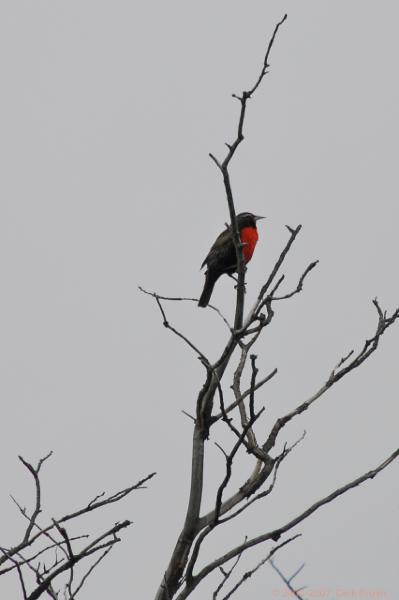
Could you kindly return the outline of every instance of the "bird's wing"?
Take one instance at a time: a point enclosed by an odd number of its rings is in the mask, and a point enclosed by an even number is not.
[[[226,229],[218,236],[201,266],[202,269],[206,265],[210,270],[216,266],[220,269],[220,264],[229,265],[234,265],[236,262],[235,250],[233,241],[230,230]]]

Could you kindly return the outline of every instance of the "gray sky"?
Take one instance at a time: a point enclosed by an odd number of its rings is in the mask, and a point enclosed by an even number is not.
[[[399,302],[397,270],[398,179],[398,4],[393,1],[327,0],[160,2],[3,0],[0,7],[1,118],[1,301],[2,491],[0,495],[2,544],[15,543],[24,526],[9,498],[11,492],[26,506],[33,502],[32,485],[16,458],[18,454],[35,461],[52,449],[55,454],[43,473],[44,507],[52,517],[84,504],[100,491],[121,489],[154,469],[159,474],[146,490],[81,526],[83,530],[131,517],[135,524],[82,593],[82,598],[152,598],[183,519],[188,490],[191,426],[180,410],[192,411],[203,374],[197,359],[163,328],[154,304],[136,290],[139,284],[164,294],[198,296],[204,282],[198,266],[228,216],[220,175],[207,156],[209,150],[221,157],[236,128],[237,104],[230,97],[255,81],[273,25],[288,11],[288,17],[273,48],[271,72],[249,106],[245,141],[231,171],[237,209],[268,215],[259,227],[260,241],[247,275],[249,304],[287,239],[284,224],[304,226],[284,271],[292,285],[310,260],[321,259],[301,295],[283,306],[257,348],[262,373],[278,366],[279,375],[258,399],[267,404],[265,426],[316,391],[343,353],[359,345],[374,331],[376,316],[370,300],[377,295],[385,308],[392,310]],[[377,354],[288,429],[282,438],[292,442],[305,428],[308,436],[282,469],[276,494],[208,545],[203,554],[208,560],[244,538],[282,524],[312,502],[380,462],[398,446],[397,363],[399,330],[388,331]],[[394,464],[382,475],[317,513],[298,529],[304,537],[280,553],[277,563],[288,572],[307,562],[301,581],[313,590],[354,590],[379,591],[394,600],[397,587],[398,510],[398,465]],[[223,346],[226,331],[213,313],[190,305],[168,306],[170,317],[213,359]],[[237,597],[258,600],[282,596],[283,587],[267,566]],[[233,309],[232,281],[226,278],[216,286],[214,301],[230,317]],[[224,463],[209,443],[211,465],[205,474],[213,491]],[[20,598],[17,582],[0,578],[0,598]],[[266,547],[249,554],[245,566],[254,565],[267,551]],[[204,584],[193,598],[209,597],[209,587]],[[246,475],[244,460],[238,481]]]

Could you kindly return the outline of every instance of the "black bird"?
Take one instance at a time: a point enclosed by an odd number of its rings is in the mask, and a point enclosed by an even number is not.
[[[207,266],[207,270],[205,274],[205,284],[200,298],[198,304],[201,307],[206,307],[210,300],[214,286],[219,277],[224,274],[232,275],[237,269],[236,253],[231,230],[229,227],[221,233],[217,238],[211,248],[201,267]],[[244,212],[237,215],[237,223],[241,241],[243,245],[243,254],[244,262],[247,263],[251,260],[258,238],[258,234],[256,224],[257,220],[264,218],[248,212]]]

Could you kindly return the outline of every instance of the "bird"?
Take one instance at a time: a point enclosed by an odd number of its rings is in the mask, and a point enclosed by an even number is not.
[[[226,274],[231,275],[237,271],[237,261],[235,248],[231,229],[229,226],[217,237],[208,254],[202,264],[201,269],[206,265],[207,269],[205,273],[205,284],[200,298],[198,302],[198,307],[206,307],[210,300],[213,290],[215,284],[221,275]],[[242,251],[245,265],[251,260],[254,250],[258,240],[258,233],[256,225],[257,221],[266,217],[255,215],[249,212],[244,212],[237,215],[237,224],[241,242],[243,245]]]

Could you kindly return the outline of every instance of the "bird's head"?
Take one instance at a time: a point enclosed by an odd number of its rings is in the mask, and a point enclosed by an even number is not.
[[[256,222],[261,219],[266,218],[264,217],[255,215],[249,212],[244,212],[237,215],[237,220],[238,228],[241,229],[245,227],[256,227]]]

